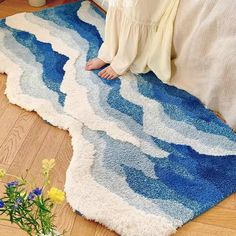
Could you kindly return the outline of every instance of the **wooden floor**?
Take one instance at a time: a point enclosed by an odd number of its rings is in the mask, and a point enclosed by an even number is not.
[[[55,158],[57,164],[53,174],[53,184],[63,189],[66,170],[72,155],[71,141],[68,132],[64,131],[52,126],[45,122],[34,112],[28,112],[14,105],[11,105],[4,94],[6,80],[6,76],[0,74],[0,167],[6,168],[10,174],[15,174],[20,175],[25,173],[24,170],[29,168],[28,178],[35,179],[36,183],[40,181],[39,171],[42,159],[47,158]],[[230,236],[236,235],[236,193],[215,207],[178,230],[176,236],[203,236],[207,235]],[[56,209],[57,216],[56,223],[59,230],[66,229],[67,235],[74,236],[113,236],[118,235],[98,224],[86,220],[72,212],[68,204],[65,203]],[[0,18],[20,12],[25,11],[34,11],[38,9],[28,6],[26,0],[6,0],[0,4]],[[16,226],[0,221],[0,236],[26,236]],[[67,2],[62,0],[51,0],[48,6],[51,6]],[[4,183],[0,181],[0,190],[2,192]],[[11,179],[4,179],[5,183]]]

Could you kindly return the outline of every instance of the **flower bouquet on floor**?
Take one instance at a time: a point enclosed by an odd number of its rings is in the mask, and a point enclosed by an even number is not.
[[[11,175],[7,174],[5,170],[1,169],[0,172],[0,178],[3,178],[5,176],[10,176],[15,178],[15,181],[5,184],[5,192],[0,199],[0,220],[10,221],[11,223],[19,226],[19,227],[30,235],[44,236],[54,236],[63,235],[56,232],[56,227],[53,222],[55,217],[53,213],[53,209],[56,204],[60,204],[64,201],[65,197],[65,193],[62,191],[54,187],[50,187],[50,173],[55,165],[55,159],[48,160],[46,159],[42,161],[42,169],[43,181],[42,186],[38,187],[33,187],[31,183],[24,178]],[[30,191],[26,190],[30,189]]]

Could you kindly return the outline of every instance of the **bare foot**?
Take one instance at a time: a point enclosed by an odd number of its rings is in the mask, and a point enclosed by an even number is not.
[[[105,65],[108,63],[106,63],[100,59],[99,58],[95,58],[93,59],[88,61],[86,65],[85,70],[89,70],[88,71],[92,70],[99,69]]]
[[[111,66],[107,66],[107,67],[103,69],[103,70],[98,73],[99,76],[105,79],[111,79],[111,80],[116,78],[120,76],[113,70]]]

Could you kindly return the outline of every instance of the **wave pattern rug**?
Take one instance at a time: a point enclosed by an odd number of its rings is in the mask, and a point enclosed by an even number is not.
[[[44,119],[53,125],[69,131],[72,137],[73,155],[67,174],[65,187],[68,202],[73,208],[87,218],[97,221],[125,236],[159,236],[173,234],[177,228],[215,205],[236,190],[236,136],[230,128],[219,120],[213,113],[208,110],[194,97],[183,91],[162,83],[154,74],[136,75],[128,74],[116,80],[109,81],[98,78],[98,71],[88,72],[83,69],[88,59],[96,56],[103,39],[105,16],[88,2],[84,1],[32,13],[22,13],[0,20],[0,71],[8,74],[6,93],[11,103],[16,104],[28,110],[34,110]]]

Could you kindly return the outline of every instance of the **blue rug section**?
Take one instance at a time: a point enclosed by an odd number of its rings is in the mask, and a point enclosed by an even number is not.
[[[32,33],[9,26],[6,19],[0,21],[0,36],[9,33],[15,40],[16,45],[20,44],[29,50],[29,54],[34,56],[43,69],[42,80],[48,89],[57,93],[59,97],[58,103],[63,106],[67,115],[79,120],[81,117],[75,117],[76,112],[68,112],[73,106],[73,98],[76,104],[86,96],[92,110],[96,100],[103,109],[95,106],[94,113],[101,119],[93,121],[93,117],[88,117],[91,121],[98,122],[97,130],[86,126],[87,119],[80,121],[84,124],[83,137],[93,145],[96,151],[94,161],[90,171],[91,177],[108,191],[115,194],[130,205],[148,214],[156,215],[160,214],[170,220],[177,227],[204,212],[236,191],[236,134],[212,112],[206,109],[202,103],[196,98],[184,91],[163,83],[151,72],[138,75],[130,83],[132,91],[127,90],[123,82],[123,78],[114,80],[105,80],[98,77],[98,70],[91,72],[90,77],[80,68],[90,59],[97,56],[99,48],[103,42],[103,36],[99,29],[105,25],[98,25],[105,20],[105,16],[91,4],[88,12],[84,11],[87,0],[27,14],[32,18],[26,18],[38,27],[45,24],[45,28],[51,26],[51,36],[61,32],[58,36],[66,44],[66,38],[74,39],[74,50],[81,50],[81,54],[86,56],[84,60],[80,56],[77,60],[76,81],[79,90],[81,85],[88,93],[75,98],[70,92],[60,91],[65,78],[65,67],[70,59],[69,55],[63,55],[52,48],[52,42],[42,42]],[[99,122],[106,122],[108,127],[113,127],[127,133],[141,144],[135,144],[119,137],[112,137],[113,130],[106,131]],[[0,42],[0,46],[7,51],[6,42]],[[129,93],[133,93],[133,99],[129,99]],[[112,121],[117,126],[110,126]],[[90,112],[84,108],[84,113]],[[15,54],[16,58],[18,54],[16,50]],[[74,111],[79,108],[75,106]]]
[[[39,42],[35,37],[35,36],[27,32],[16,30],[9,27],[5,24],[5,20],[0,20],[0,28],[6,29],[13,33],[13,35],[17,42],[28,48],[36,58],[36,61],[42,64],[44,73],[43,74],[43,80],[45,84],[49,89],[58,93],[59,97],[59,102],[63,107],[65,99],[65,95],[60,91],[60,87],[63,80],[64,74],[63,66],[64,66],[68,59],[68,57],[61,55],[53,50],[50,44]]]
[[[151,72],[147,74],[141,75],[139,77],[139,91],[145,96],[158,101],[162,103],[164,110],[168,115],[172,119],[176,120],[183,121],[191,125],[194,125],[197,129],[214,134],[225,135],[233,141],[236,141],[236,137],[234,132],[226,125],[211,111],[206,109],[202,103],[195,97],[184,91],[176,88],[172,86],[167,85],[163,83]]]

